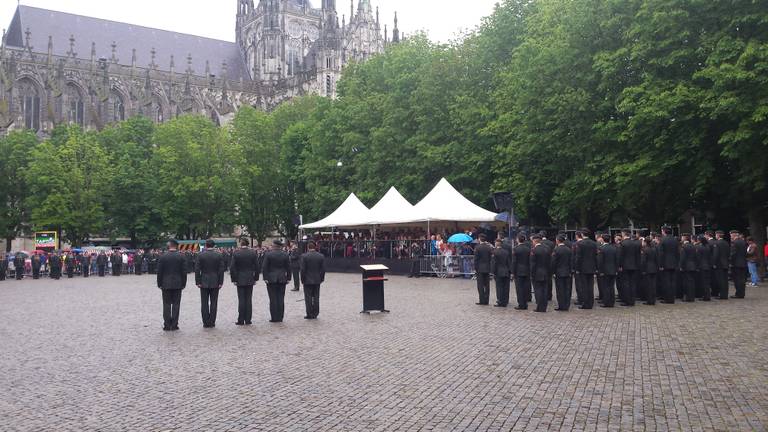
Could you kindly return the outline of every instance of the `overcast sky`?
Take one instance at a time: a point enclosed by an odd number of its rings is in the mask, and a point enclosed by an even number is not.
[[[234,41],[234,30],[237,0],[132,0],[128,1],[108,0],[22,0],[21,4],[100,18],[225,40]],[[380,6],[381,20],[391,28],[394,11],[398,12],[400,30],[409,33],[419,30],[426,30],[432,40],[445,42],[455,38],[460,32],[472,29],[479,24],[482,17],[491,13],[497,0],[371,0],[372,6]],[[17,0],[0,0],[0,27],[7,28],[15,11]],[[337,11],[341,14],[349,15],[349,0],[337,0]],[[311,0],[313,7],[319,7],[321,0]]]

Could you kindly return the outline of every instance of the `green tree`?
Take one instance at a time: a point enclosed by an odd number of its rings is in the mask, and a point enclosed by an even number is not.
[[[6,251],[10,251],[12,241],[24,232],[29,222],[29,213],[27,201],[29,190],[24,173],[27,169],[32,153],[39,140],[32,131],[15,131],[4,137],[0,137],[0,205],[0,238],[6,239]]]
[[[59,130],[55,135],[57,140],[46,140],[35,148],[25,177],[30,190],[29,199],[32,225],[36,229],[54,229],[62,232],[62,238],[74,246],[81,246],[92,234],[100,232],[105,223],[104,194],[110,183],[113,171],[104,150],[99,144],[95,134],[84,132],[76,125]]]

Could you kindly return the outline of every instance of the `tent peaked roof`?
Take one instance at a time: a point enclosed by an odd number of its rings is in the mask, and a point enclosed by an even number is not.
[[[443,177],[427,196],[414,207],[417,212],[419,219],[431,221],[479,222],[494,222],[497,214],[486,210],[476,205],[470,201],[460,193]]]
[[[339,227],[359,225],[361,221],[367,220],[370,211],[358,198],[353,192],[333,213],[324,219],[314,223],[303,225],[299,228],[306,229],[311,229],[331,227]]]
[[[391,187],[382,199],[370,210],[369,217],[364,225],[388,225],[406,223],[417,221],[418,219],[414,206],[403,197],[395,187]]]

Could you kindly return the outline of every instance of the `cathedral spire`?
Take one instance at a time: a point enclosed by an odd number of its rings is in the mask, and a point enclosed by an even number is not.
[[[53,63],[53,39],[52,35],[49,35],[48,42],[47,59],[47,63],[50,67]]]
[[[400,32],[398,26],[398,21],[397,12],[395,12],[394,21],[394,25],[392,39],[392,43],[396,43],[400,42]]]

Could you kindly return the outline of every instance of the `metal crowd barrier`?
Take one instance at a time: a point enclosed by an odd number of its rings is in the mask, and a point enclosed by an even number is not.
[[[465,255],[452,256],[436,255],[430,255],[420,258],[419,263],[420,274],[425,275],[434,275],[440,278],[461,277],[474,277],[475,273],[474,264],[474,257]]]

